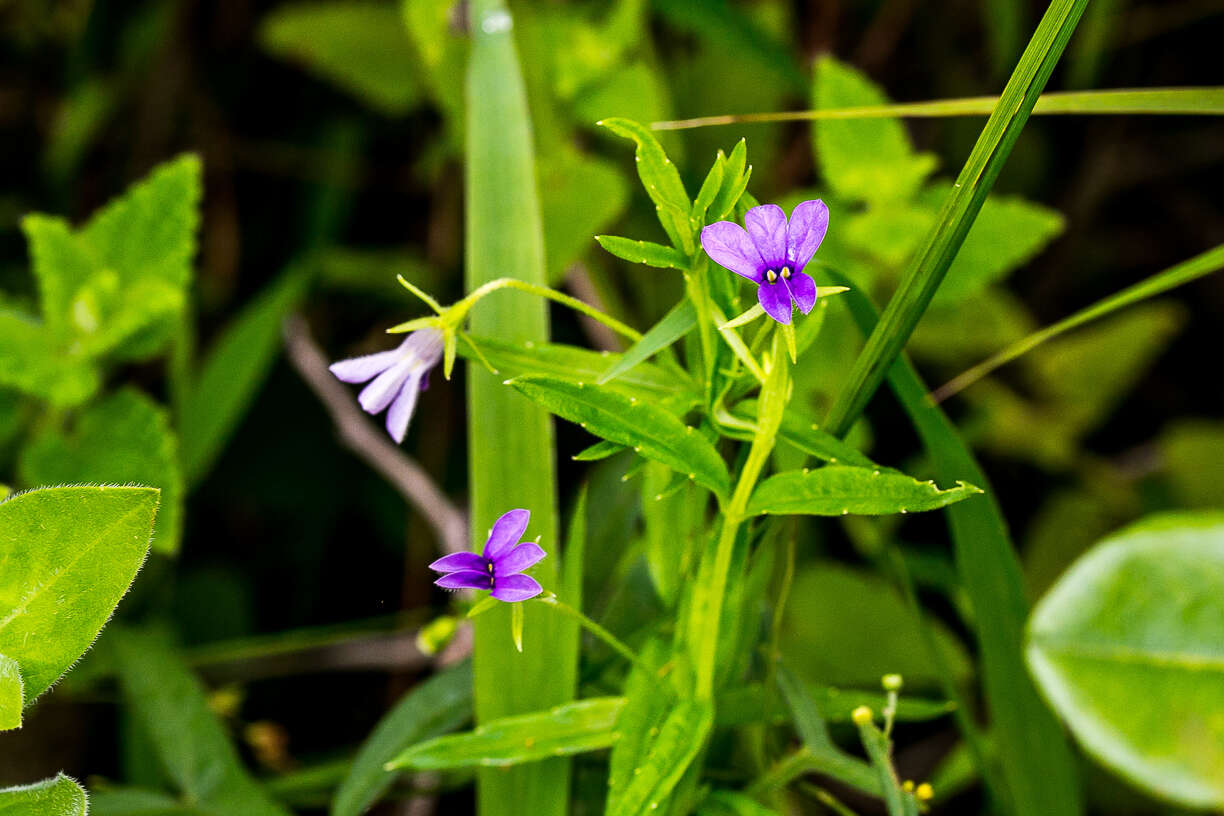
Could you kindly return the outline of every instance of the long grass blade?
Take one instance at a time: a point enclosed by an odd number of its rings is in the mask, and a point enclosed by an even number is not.
[[[829,431],[842,436],[856,420],[904,346],[945,275],[1011,151],[1085,7],[1088,0],[1055,0],[1048,8],[955,183],[935,225],[922,250],[916,254],[850,374],[847,384],[832,407],[827,424]]]
[[[1045,93],[1039,96],[1031,115],[1166,115],[1215,116],[1224,115],[1224,86],[1118,89]],[[656,130],[676,130],[736,124],[896,117],[927,118],[989,116],[1002,98],[997,96],[971,97],[869,106],[729,115],[719,115],[655,122],[651,126]]]
[[[477,0],[471,4],[472,42],[467,82],[466,168],[466,286],[470,291],[496,277],[512,277],[540,286],[546,285],[541,218],[535,178],[534,154],[526,94],[513,39],[513,22],[503,0]],[[502,379],[475,365],[468,368],[468,427],[473,546],[478,552],[494,520],[512,508],[528,508],[532,514],[527,536],[540,535],[543,548],[556,553],[558,536],[553,435],[549,415],[500,383]],[[577,638],[560,636],[572,624],[537,607],[525,610],[524,653],[517,653],[512,642],[510,611],[504,603],[475,620],[475,712],[480,723],[526,712],[544,710],[574,698]],[[478,805],[481,816],[562,816],[568,811],[569,763],[560,757],[521,767],[478,771]],[[548,338],[547,307],[542,299],[515,290],[487,300],[471,314],[471,331],[513,342],[545,342]],[[547,589],[555,589],[557,558],[545,558],[532,572]]]
[[[962,373],[931,393],[932,400],[938,403],[963,390],[1000,367],[1014,360],[1053,338],[1126,307],[1158,295],[1224,268],[1224,244],[1212,249],[1110,296],[1022,339]]]
[[[981,653],[982,676],[1003,783],[999,782],[993,768],[982,766],[983,749],[976,747],[980,769],[996,802],[1009,803],[1013,815],[1044,814],[1075,816],[1083,811],[1074,758],[1060,725],[1040,698],[1025,668],[1022,640],[1028,605],[1020,564],[1000,508],[987,479],[973,455],[943,411],[926,398],[926,387],[905,355],[898,356],[888,370],[889,385],[913,423],[940,480],[965,480],[981,487],[986,495],[946,507],[958,574],[974,611],[973,625]],[[851,291],[846,302],[864,334],[875,329],[874,308],[860,292]],[[980,739],[970,721],[961,723],[974,746]],[[836,283],[846,282],[839,274],[833,273]],[[964,706],[959,706],[957,716],[964,717]]]

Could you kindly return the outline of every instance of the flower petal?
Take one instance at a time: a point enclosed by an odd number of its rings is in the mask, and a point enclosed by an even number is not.
[[[506,554],[518,543],[526,529],[530,518],[530,512],[525,509],[514,509],[504,514],[495,522],[483,551],[484,558],[495,562]]]
[[[762,283],[758,289],[758,299],[761,305],[773,319],[782,324],[790,324],[792,316],[792,304],[790,292],[780,279],[775,283]]]
[[[795,303],[804,314],[808,314],[814,306],[817,298],[817,288],[813,279],[805,273],[799,272],[791,274],[789,278],[784,280]]]
[[[488,589],[492,586],[493,578],[486,572],[480,572],[468,570],[450,573],[442,576],[435,581],[435,585],[447,589]]]
[[[500,577],[495,580],[492,592],[493,597],[505,602],[515,602],[524,601],[540,594],[543,590],[539,583],[529,576],[518,574]]]
[[[386,429],[396,443],[402,443],[416,404],[418,396],[421,390],[419,386],[420,374],[407,378],[398,395],[392,403],[386,418]]]
[[[827,231],[829,219],[828,208],[821,199],[802,202],[796,206],[791,216],[788,229],[787,248],[787,256],[788,264],[792,272],[802,271],[820,246]]]
[[[479,555],[469,552],[457,552],[438,559],[429,565],[430,569],[445,573],[463,571],[475,571],[487,574],[487,561]]]
[[[787,264],[787,221],[784,211],[778,206],[771,203],[750,208],[745,215],[745,227],[767,267],[778,271]]]
[[[758,282],[763,278],[766,267],[755,245],[749,235],[739,225],[726,221],[719,221],[704,227],[701,234],[702,247],[715,262],[735,273]]]
[[[341,381],[349,383],[363,383],[377,376],[398,362],[403,356],[399,348],[339,361],[329,366],[329,370]]]
[[[398,394],[405,382],[411,375],[416,361],[410,357],[400,361],[379,375],[358,394],[358,400],[363,410],[370,414],[377,414],[386,408]]]
[[[425,368],[431,368],[439,362],[442,356],[445,344],[442,332],[436,329],[427,327],[412,332],[400,347],[404,352],[413,354]]]
[[[536,544],[531,542],[526,542],[520,544],[499,559],[494,562],[495,574],[498,579],[525,570],[541,560],[546,556],[546,552]]]

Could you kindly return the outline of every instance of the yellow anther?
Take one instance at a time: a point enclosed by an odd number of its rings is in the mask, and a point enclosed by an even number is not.
[[[783,279],[787,279],[791,276],[791,272],[788,266],[784,266],[781,271],[780,274]]]
[[[771,269],[767,270],[766,274],[768,282],[772,284],[776,282],[778,278],[777,273]]]

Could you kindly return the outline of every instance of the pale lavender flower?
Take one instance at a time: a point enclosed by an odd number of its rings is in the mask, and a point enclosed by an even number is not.
[[[402,442],[414,410],[419,392],[427,388],[429,371],[441,360],[444,344],[442,332],[432,328],[424,328],[411,333],[396,349],[340,361],[331,365],[329,370],[339,379],[348,383],[363,383],[373,380],[359,393],[358,400],[363,410],[373,416],[388,408],[385,428],[397,443]]]
[[[538,595],[544,590],[536,580],[521,573],[545,557],[545,551],[533,542],[518,543],[528,524],[530,513],[524,509],[515,509],[504,514],[494,524],[481,555],[465,552],[451,554],[431,563],[429,568],[444,574],[434,583],[446,589],[473,589],[490,590],[493,597],[506,602],[525,601]]]
[[[714,261],[731,271],[757,283],[759,303],[773,319],[782,324],[790,324],[794,304],[806,315],[813,308],[817,297],[816,283],[803,270],[820,245],[827,231],[829,215],[827,206],[820,199],[803,202],[796,206],[789,221],[780,207],[770,204],[753,207],[744,215],[746,230],[733,222],[721,221],[706,226],[702,231],[701,242],[704,249]]]

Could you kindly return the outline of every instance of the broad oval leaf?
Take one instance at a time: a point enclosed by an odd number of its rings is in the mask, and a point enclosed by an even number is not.
[[[88,811],[88,798],[84,789],[70,777],[61,773],[54,777],[34,784],[0,789],[0,816],[84,816]]]
[[[575,423],[601,438],[631,447],[642,456],[662,463],[690,477],[720,495],[726,495],[730,479],[725,463],[711,444],[700,434],[667,411],[645,402],[616,392],[607,387],[544,376],[527,376],[511,380],[510,384],[527,397],[556,415]]]
[[[982,492],[979,488],[960,481],[955,488],[941,489],[932,481],[923,482],[896,471],[849,466],[828,466],[814,470],[788,471],[767,478],[754,491],[746,509],[747,514],[800,514],[830,516],[853,514],[862,515],[877,515],[923,511],[940,508]]]
[[[1031,670],[1045,694],[1082,745],[1105,764],[1149,791],[1187,805],[1206,808],[1224,808],[1224,720],[1212,713],[1224,710],[1224,644],[1219,637],[1224,616],[1224,512],[1176,514],[1149,518],[1101,542],[1076,562],[1036,607],[1029,622],[1027,658]]]
[[[549,710],[507,717],[491,721],[470,732],[436,738],[408,749],[386,765],[387,769],[410,768],[421,770],[436,770],[474,766],[508,766],[606,748],[616,740],[615,722],[626,701],[624,697],[600,697],[564,704]]]
[[[346,777],[337,790],[331,808],[331,816],[357,816],[367,810],[394,783],[395,775],[386,771],[384,765],[409,746],[460,727],[472,715],[472,668],[468,661],[431,678],[412,690],[382,719],[358,752]]]
[[[89,647],[128,588],[146,558],[160,491],[143,487],[57,487],[16,494],[0,504],[0,565],[20,565],[20,569],[0,567],[0,653],[17,662],[25,687],[25,701],[27,705],[53,684]]]

